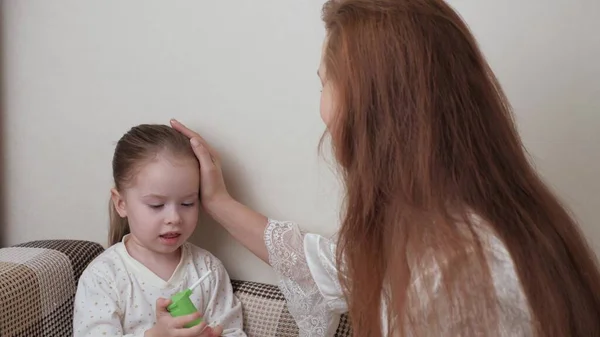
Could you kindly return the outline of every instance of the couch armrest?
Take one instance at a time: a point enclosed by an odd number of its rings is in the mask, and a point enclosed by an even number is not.
[[[77,240],[39,240],[0,249],[0,336],[72,336],[73,301],[79,278],[88,264],[105,249],[99,244],[94,242]]]

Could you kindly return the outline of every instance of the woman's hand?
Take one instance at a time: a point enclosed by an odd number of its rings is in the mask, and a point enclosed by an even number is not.
[[[200,194],[201,201],[203,206],[208,213],[213,213],[212,209],[217,202],[220,201],[231,199],[223,179],[220,158],[217,152],[209,146],[209,144],[197,133],[191,130],[181,123],[173,119],[171,119],[171,126],[176,130],[180,132],[189,138],[194,152],[200,164],[200,185],[201,189]]]
[[[191,130],[176,120],[171,120],[172,127],[191,139],[193,149],[200,163],[201,198],[203,206],[207,213],[223,226],[231,235],[262,260],[269,263],[267,249],[263,239],[268,220],[265,216],[234,200],[229,194],[224,183],[220,162],[218,155],[199,134]]]

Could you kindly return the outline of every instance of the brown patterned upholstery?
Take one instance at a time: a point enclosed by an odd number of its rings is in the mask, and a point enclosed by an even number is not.
[[[233,280],[232,283],[234,291],[243,304],[244,325],[244,329],[248,336],[273,337],[291,337],[298,336],[298,327],[289,312],[285,303],[285,299],[278,287],[274,285],[244,281]],[[347,316],[343,315],[335,335],[335,337],[342,337],[351,336],[351,327]]]
[[[73,302],[77,281],[82,272],[90,261],[103,251],[103,247],[96,243],[83,241],[61,240],[48,240],[31,242],[13,247],[4,248],[0,249],[0,336],[12,337],[25,336],[63,337],[72,335]]]
[[[29,242],[12,247],[0,249],[0,337],[67,337],[72,335],[73,302],[78,279],[88,263],[103,251],[103,246],[93,242],[72,240],[45,240]],[[245,332],[251,337],[287,337],[298,336],[298,328],[285,304],[285,300],[278,287],[273,285],[244,281],[232,280],[233,289],[243,305]],[[350,324],[344,315],[337,330],[336,337],[351,336]]]

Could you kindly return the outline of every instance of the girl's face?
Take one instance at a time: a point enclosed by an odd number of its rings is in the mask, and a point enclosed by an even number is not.
[[[320,114],[323,121],[329,130],[330,131],[331,124],[333,119],[334,109],[334,91],[332,81],[328,80],[327,75],[324,59],[325,55],[325,50],[327,42],[326,38],[323,44],[320,66],[318,70],[318,75],[321,81],[322,88],[321,92],[320,103]]]
[[[157,253],[174,253],[191,236],[197,224],[199,215],[199,167],[196,158],[176,157],[167,153],[160,153],[151,161],[140,167],[132,184],[121,193],[115,190],[112,191],[114,204],[117,211],[122,217],[127,217],[130,227],[132,243]]]

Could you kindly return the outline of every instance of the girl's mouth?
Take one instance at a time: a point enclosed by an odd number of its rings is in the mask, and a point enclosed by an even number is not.
[[[173,232],[168,232],[170,233],[167,233],[159,235],[160,239],[163,244],[170,245],[175,245],[179,243],[179,238],[181,235],[181,234]]]

